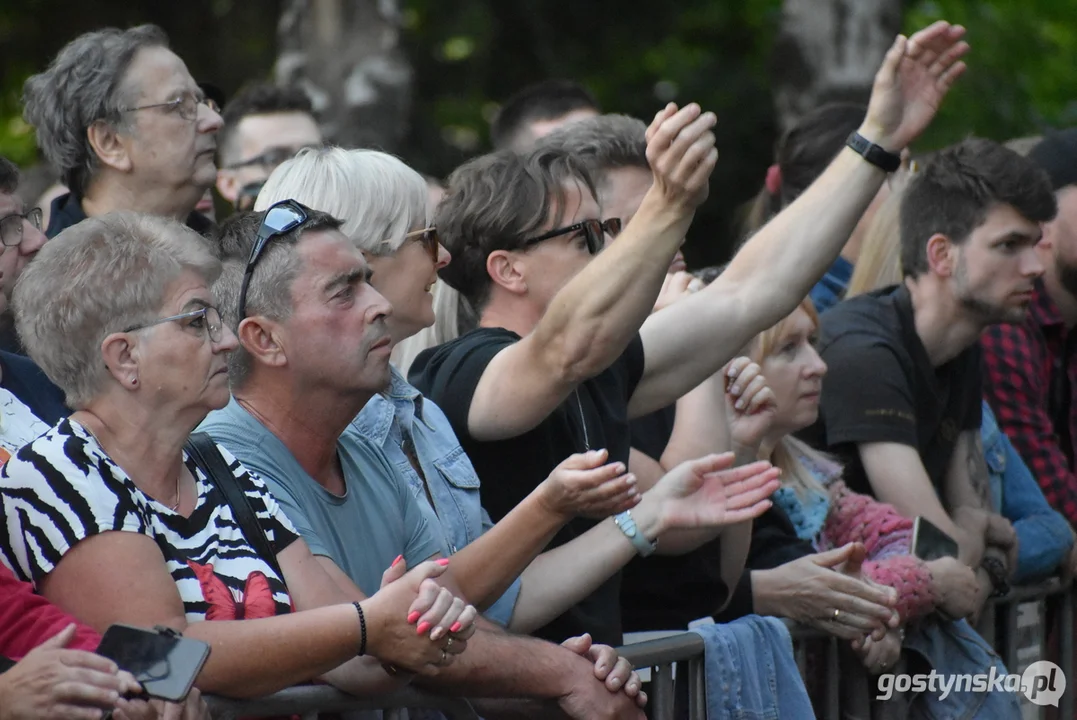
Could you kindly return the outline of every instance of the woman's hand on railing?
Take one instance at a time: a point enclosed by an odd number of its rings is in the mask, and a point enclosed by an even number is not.
[[[957,619],[969,617],[979,609],[979,600],[980,590],[975,571],[956,558],[950,557],[944,557],[924,563],[932,574],[932,587],[937,598],[936,607],[948,616]]]
[[[596,679],[603,682],[608,690],[612,692],[622,691],[635,700],[638,707],[642,708],[646,706],[648,696],[642,690],[642,682],[629,661],[619,655],[616,649],[607,645],[593,644],[589,633],[565,640],[561,645],[594,662],[594,672]]]
[[[431,674],[451,663],[454,657],[466,649],[467,641],[475,632],[476,609],[441,586],[433,579],[444,573],[449,561],[443,559],[422,563],[398,579],[389,581],[374,595],[362,603],[367,615],[368,639],[368,653],[389,664],[415,672]],[[403,560],[399,560],[383,577],[383,582],[402,570]]]

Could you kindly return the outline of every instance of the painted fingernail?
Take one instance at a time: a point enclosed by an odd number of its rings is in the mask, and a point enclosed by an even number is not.
[[[438,560],[437,559],[437,564],[443,566],[447,566],[450,562],[448,558],[442,558]]]
[[[417,630],[417,635],[422,635],[426,633],[431,627],[431,623],[424,621],[418,625]]]
[[[459,622],[455,622],[450,628],[450,633],[455,633],[459,632],[462,627],[461,623]]]
[[[414,624],[419,618],[421,614],[419,611],[413,611],[408,615],[407,620],[408,624]]]
[[[391,567],[395,567],[396,566],[403,560],[403,556],[402,555],[398,555],[391,565]]]
[[[736,406],[735,404],[736,409],[740,410],[744,409],[745,405],[745,401],[742,399],[737,401]]]

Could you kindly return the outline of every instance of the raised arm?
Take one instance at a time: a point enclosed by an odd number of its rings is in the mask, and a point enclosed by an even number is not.
[[[470,434],[477,440],[486,441],[517,436],[535,427],[559,405],[580,382],[603,371],[620,356],[653,308],[672,258],[680,246],[697,207],[707,198],[709,177],[718,157],[711,130],[717,119],[694,104],[678,110],[672,104],[658,114],[648,131],[648,157],[655,179],[636,214],[617,239],[560,290],[531,334],[502,351],[488,363],[473,395],[467,421]]]
[[[885,173],[846,147],[816,182],[745,244],[718,279],[696,294],[652,316],[642,328],[647,368],[630,404],[631,417],[668,405],[732,358],[753,335],[789,314],[831,265],[884,180]],[[908,38],[898,36],[877,73],[865,121],[858,132],[869,140],[894,153],[900,152],[926,128],[955,79],[966,68],[960,59],[969,48],[961,39],[965,29],[940,21]]]

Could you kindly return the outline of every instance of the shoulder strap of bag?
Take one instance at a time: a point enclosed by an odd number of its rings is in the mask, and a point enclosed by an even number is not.
[[[236,479],[212,438],[206,433],[198,432],[191,435],[186,446],[187,452],[194,458],[196,463],[209,477],[222,493],[246,539],[254,550],[276,573],[283,582],[284,576],[276,560],[276,554],[256,517],[247,497],[238,484]]]

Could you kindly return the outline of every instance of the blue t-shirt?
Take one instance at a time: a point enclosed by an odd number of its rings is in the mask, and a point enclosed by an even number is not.
[[[226,407],[209,415],[199,429],[208,433],[267,484],[271,493],[314,554],[329,558],[368,595],[378,591],[383,573],[400,554],[411,567],[440,553],[440,547],[405,482],[378,451],[345,435],[339,439],[337,449],[346,485],[344,497],[329,492],[305,471],[288,448],[269,430],[233,399]]]
[[[0,365],[2,372],[0,379],[0,386],[8,390],[32,411],[45,424],[51,426],[71,413],[65,405],[65,399],[63,391],[50,381],[43,371],[27,357],[0,350]]]
[[[847,289],[855,266],[843,257],[839,256],[825,274],[810,291],[810,297],[817,311],[821,314],[842,300]]]

